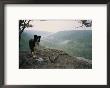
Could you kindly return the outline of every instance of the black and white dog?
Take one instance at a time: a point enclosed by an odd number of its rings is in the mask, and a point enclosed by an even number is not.
[[[33,56],[34,58],[35,56],[35,47],[40,47],[39,46],[39,42],[40,43],[41,36],[34,35],[34,39],[30,39],[29,42],[29,48],[30,46],[31,53]],[[36,45],[37,45],[38,46],[36,46]]]

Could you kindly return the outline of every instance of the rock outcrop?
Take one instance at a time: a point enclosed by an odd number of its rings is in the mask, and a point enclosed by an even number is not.
[[[36,57],[37,58],[33,59],[31,53],[28,51],[20,51],[19,54],[19,68],[22,69],[91,69],[92,67],[92,61],[84,58],[82,57],[75,57],[71,56],[63,51],[61,50],[54,49],[44,48],[45,49],[40,49],[36,50]]]

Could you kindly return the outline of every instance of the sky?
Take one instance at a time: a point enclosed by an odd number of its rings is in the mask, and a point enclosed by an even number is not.
[[[31,24],[34,26],[32,28],[28,28],[29,31],[29,29],[32,30],[44,31],[51,32],[55,32],[62,31],[71,30],[75,30],[75,28],[81,26],[82,24],[80,20],[34,20],[29,23]]]

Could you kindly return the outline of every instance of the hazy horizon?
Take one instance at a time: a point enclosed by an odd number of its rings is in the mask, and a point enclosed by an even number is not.
[[[53,32],[54,33],[59,31],[63,31],[76,30],[91,30],[91,27],[88,27],[88,28],[84,26],[82,27],[80,27],[82,24],[80,20],[34,20],[30,22],[31,25],[32,23],[33,27],[26,28],[26,30],[33,30],[40,31]]]

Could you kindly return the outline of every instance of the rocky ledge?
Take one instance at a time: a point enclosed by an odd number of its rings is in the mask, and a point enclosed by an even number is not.
[[[19,51],[19,68],[22,69],[91,69],[92,67],[92,61],[84,58],[82,57],[71,56],[63,51],[62,50],[52,49],[46,48],[44,49],[40,49],[36,50],[36,58],[33,59],[31,53],[28,51]]]

